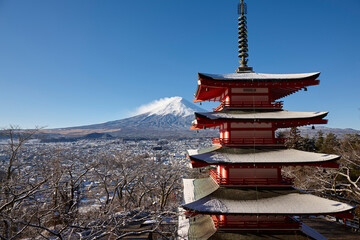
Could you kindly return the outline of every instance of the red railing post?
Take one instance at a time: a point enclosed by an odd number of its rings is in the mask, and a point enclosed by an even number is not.
[[[237,220],[239,221],[232,220],[234,221],[224,220],[219,219],[216,217],[212,217],[215,225],[218,228],[236,228],[240,230],[243,229],[245,230],[250,229],[260,229],[258,228],[264,229],[268,228],[269,230],[274,228],[279,229],[298,229],[301,227],[301,223],[294,220],[291,220],[287,219],[283,221],[277,221],[279,222],[273,221],[245,221]]]
[[[266,108],[281,109],[283,106],[283,101],[276,101],[272,102],[264,101],[241,101],[243,102],[231,103],[221,102],[221,104],[217,107],[212,110],[214,111],[218,111],[225,107],[228,108],[262,108],[260,107]]]
[[[221,144],[219,145],[242,145],[261,144],[269,144],[282,145],[285,143],[285,139],[283,138],[274,138],[276,139],[270,138],[213,138],[211,142],[215,145]]]
[[[214,179],[214,181],[221,185],[266,185],[291,186],[293,183],[293,179],[289,178],[230,178],[226,179],[221,177],[218,173],[212,170],[209,170],[209,173],[210,177]]]

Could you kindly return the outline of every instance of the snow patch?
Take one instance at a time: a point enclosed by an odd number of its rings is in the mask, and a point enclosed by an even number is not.
[[[158,115],[163,116],[170,114],[181,117],[185,117],[188,116],[193,115],[195,110],[198,110],[189,106],[191,103],[188,102],[181,97],[177,96],[176,97],[164,98],[157,100],[154,101],[148,104],[143,105],[136,109],[134,115],[147,114],[148,114],[148,116],[154,115]]]
[[[203,209],[204,207],[205,211],[219,212],[224,213],[228,212],[228,209],[226,205],[221,201],[217,199],[211,199],[203,204]]]
[[[93,203],[94,204],[91,204],[79,207],[79,212],[85,214],[91,212],[98,212],[100,210],[101,206],[101,205]]]

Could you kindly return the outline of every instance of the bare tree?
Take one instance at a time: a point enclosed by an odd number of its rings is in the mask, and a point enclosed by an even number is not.
[[[347,198],[353,199],[360,202],[360,135],[354,134],[349,134],[339,141],[339,147],[335,147],[334,151],[338,154],[342,156],[340,163],[340,168],[330,173],[332,174],[332,181],[327,184],[327,189],[333,193],[342,195]]]
[[[5,239],[12,239],[22,234],[29,226],[29,224],[24,224],[20,221],[26,218],[31,220],[31,215],[35,215],[34,214],[29,207],[30,214],[24,214],[24,207],[29,205],[33,202],[37,201],[37,195],[41,191],[41,187],[45,184],[48,178],[40,178],[37,176],[21,162],[21,154],[26,142],[31,139],[33,135],[37,133],[39,129],[29,130],[22,130],[15,126],[11,126],[7,129],[3,129],[0,133],[8,142],[7,147],[8,159],[5,168],[5,177],[1,179],[0,186],[0,207],[1,229],[0,238]]]
[[[21,149],[27,141],[31,139],[35,133],[36,134],[39,130],[39,128],[37,128],[30,130],[21,130],[18,126],[10,125],[9,129],[4,129],[0,131],[0,135],[4,137],[8,142],[8,164],[7,166],[5,179],[8,181],[10,180],[12,176],[16,166],[16,162],[18,158],[18,156],[21,152]]]
[[[165,164],[155,159],[151,158],[151,154],[135,156],[125,152],[110,152],[106,154],[100,154],[90,158],[84,156],[75,147],[73,151],[64,150],[55,145],[48,145],[43,149],[35,149],[36,155],[29,157],[26,143],[35,133],[13,129],[1,132],[10,138],[7,148],[9,159],[3,167],[4,176],[0,183],[0,239],[15,239],[24,237],[35,238],[40,237],[44,238],[71,239],[75,238],[88,239],[119,238],[143,233],[156,234],[165,240],[169,236],[174,236],[175,232],[168,219],[175,219],[181,188],[181,176],[187,168],[169,161]],[[129,231],[129,226],[140,225],[149,220],[148,225]]]

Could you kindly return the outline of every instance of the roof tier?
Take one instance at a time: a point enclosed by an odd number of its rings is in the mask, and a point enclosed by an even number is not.
[[[216,233],[217,230],[211,216],[207,215],[198,215],[190,218],[186,217],[184,213],[185,212],[184,210],[180,208],[178,212],[183,213],[179,215],[179,222],[178,233],[179,239],[197,239],[202,240],[209,239],[212,235]]]
[[[180,214],[179,219],[179,223],[178,234],[181,239],[207,239],[211,240],[226,239],[244,239],[261,240],[269,238],[270,239],[286,240],[290,239],[307,240],[310,238],[313,239],[325,240],[327,239],[303,223],[301,230],[284,231],[284,229],[279,230],[269,229],[272,231],[262,231],[258,229],[255,231],[251,231],[252,229],[243,229],[244,231],[238,231],[242,229],[237,228],[235,233],[233,228],[228,231],[225,229],[217,229],[211,216],[199,214],[192,217],[185,217],[184,211],[183,209],[179,209]]]
[[[314,73],[296,74],[267,74],[248,72],[242,72],[244,73],[221,74],[210,74],[200,73],[198,74],[199,78],[197,90],[196,90],[194,102],[209,101],[221,101],[221,95],[229,88],[269,88],[269,91],[272,101],[282,98],[296,92],[309,86],[318,85],[320,81],[315,79],[321,74],[318,72]]]
[[[186,204],[190,203],[207,196],[215,191],[219,188],[219,186],[212,178],[208,177],[209,178],[191,179],[183,179],[184,193],[184,200],[185,204]]]
[[[253,187],[237,189],[235,188],[227,188],[221,187],[204,197],[198,194],[196,179],[193,179],[193,187],[189,189],[184,184],[184,194],[188,199],[193,198],[195,201],[186,204],[181,207],[191,212],[215,215],[223,214],[250,215],[287,215],[291,216],[312,215],[326,215],[347,213],[355,208],[348,204],[326,199],[309,194],[294,188],[267,188]]]
[[[337,168],[338,164],[334,162],[340,158],[340,156],[332,154],[326,154],[309,152],[292,149],[288,149],[280,148],[276,149],[272,148],[244,148],[222,147],[212,147],[204,149],[188,150],[188,155],[192,163],[193,167],[201,167],[209,165],[229,164],[234,165],[276,165],[287,166],[304,165],[311,166],[309,165],[331,168]]]
[[[252,122],[256,121],[261,122],[273,122],[275,128],[287,128],[291,127],[308,125],[313,124],[326,124],[327,120],[322,118],[327,116],[328,112],[304,112],[286,111],[282,110],[278,111],[247,111],[225,110],[215,112],[207,112],[195,113],[195,118],[192,129],[197,129],[217,127],[225,122]]]

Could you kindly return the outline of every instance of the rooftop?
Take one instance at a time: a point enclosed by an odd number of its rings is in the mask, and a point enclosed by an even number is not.
[[[247,214],[251,215],[255,214],[276,215],[323,215],[347,212],[355,208],[348,204],[326,199],[311,195],[293,188],[269,189],[256,187],[237,189],[221,187],[207,196],[188,204],[183,205],[184,209],[200,213],[215,214]]]
[[[250,120],[248,119],[255,120],[290,120],[305,119],[320,118],[324,118],[329,112],[305,112],[287,111],[283,110],[279,111],[272,111],[266,112],[262,111],[256,112],[258,111],[247,111],[225,110],[216,112],[199,112],[195,113],[196,116],[200,116],[205,117],[211,119],[227,119],[246,120]]]
[[[218,74],[199,73],[199,78],[203,78],[215,80],[235,80],[254,81],[258,81],[279,80],[295,80],[304,79],[302,80],[311,79],[316,79],[320,74],[320,72],[309,73],[289,74],[267,74],[263,73],[247,72],[240,72],[240,73]]]
[[[258,164],[280,164],[282,165],[303,164],[324,163],[337,160],[341,157],[340,156],[332,154],[315,153],[291,149],[287,149],[281,148],[277,149],[261,148],[240,148],[218,147],[209,147],[211,148],[188,150],[188,154],[191,160],[200,161],[210,164]]]

